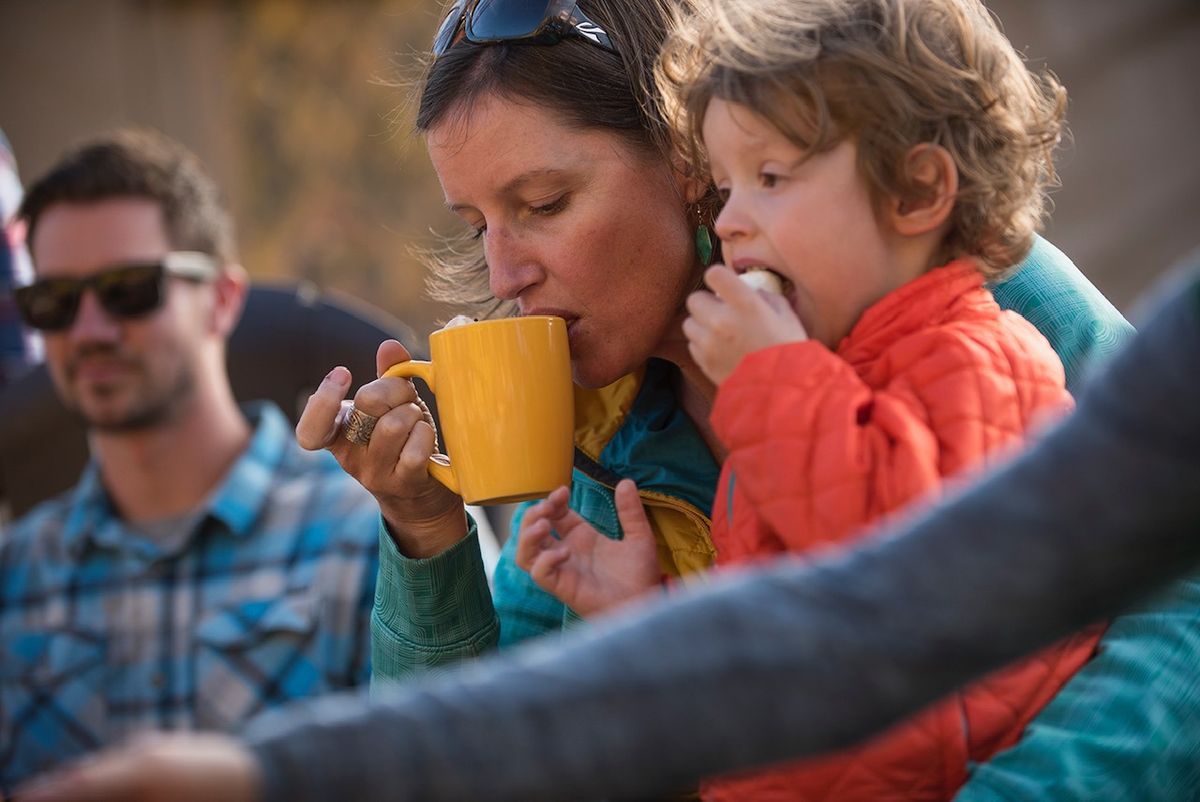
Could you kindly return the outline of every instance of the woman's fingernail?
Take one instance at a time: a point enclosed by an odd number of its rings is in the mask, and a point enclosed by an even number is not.
[[[325,381],[329,381],[339,385],[344,384],[348,381],[348,371],[343,366],[337,366],[330,371],[325,378]]]

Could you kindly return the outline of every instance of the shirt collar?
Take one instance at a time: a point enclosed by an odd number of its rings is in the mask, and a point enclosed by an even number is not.
[[[220,520],[234,537],[244,538],[251,534],[251,528],[267,501],[278,468],[292,439],[291,428],[279,408],[270,402],[252,402],[241,407],[254,430],[250,443],[207,502],[207,516]],[[106,548],[121,548],[126,539],[127,530],[117,516],[101,480],[99,466],[91,459],[71,495],[70,507],[63,534],[65,545],[76,554],[90,543]],[[159,556],[152,544],[146,543],[148,557]]]
[[[983,304],[995,308],[995,303],[990,294],[974,293],[983,287],[984,280],[976,263],[971,258],[961,258],[930,270],[889,293],[863,312],[849,333],[838,345],[837,354],[854,366],[860,366],[877,358],[904,337],[953,317],[964,304]]]
[[[251,527],[267,502],[278,469],[293,438],[291,427],[278,407],[266,401],[243,405],[243,410],[256,430],[247,448],[228,473],[212,497],[209,508],[210,514],[223,522],[234,536],[243,538],[251,534]]]

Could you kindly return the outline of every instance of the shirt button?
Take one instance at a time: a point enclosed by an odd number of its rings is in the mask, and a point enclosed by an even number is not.
[[[166,682],[165,675],[161,673],[155,673],[151,678],[151,685],[157,689],[165,688]]]

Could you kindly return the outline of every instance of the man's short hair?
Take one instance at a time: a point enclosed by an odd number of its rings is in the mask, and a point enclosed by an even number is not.
[[[32,244],[39,219],[51,206],[59,203],[86,204],[121,198],[141,198],[156,202],[162,210],[168,240],[174,249],[196,251],[213,255],[222,265],[237,262],[233,222],[216,185],[195,156],[180,144],[155,131],[146,129],[123,129],[85,142],[67,153],[44,175],[29,186],[18,213],[28,224],[28,242]]]

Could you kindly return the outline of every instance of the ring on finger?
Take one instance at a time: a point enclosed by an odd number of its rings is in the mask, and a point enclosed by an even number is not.
[[[362,445],[367,445],[379,418],[364,412],[356,407],[352,407],[345,419],[343,434],[348,441]]]

